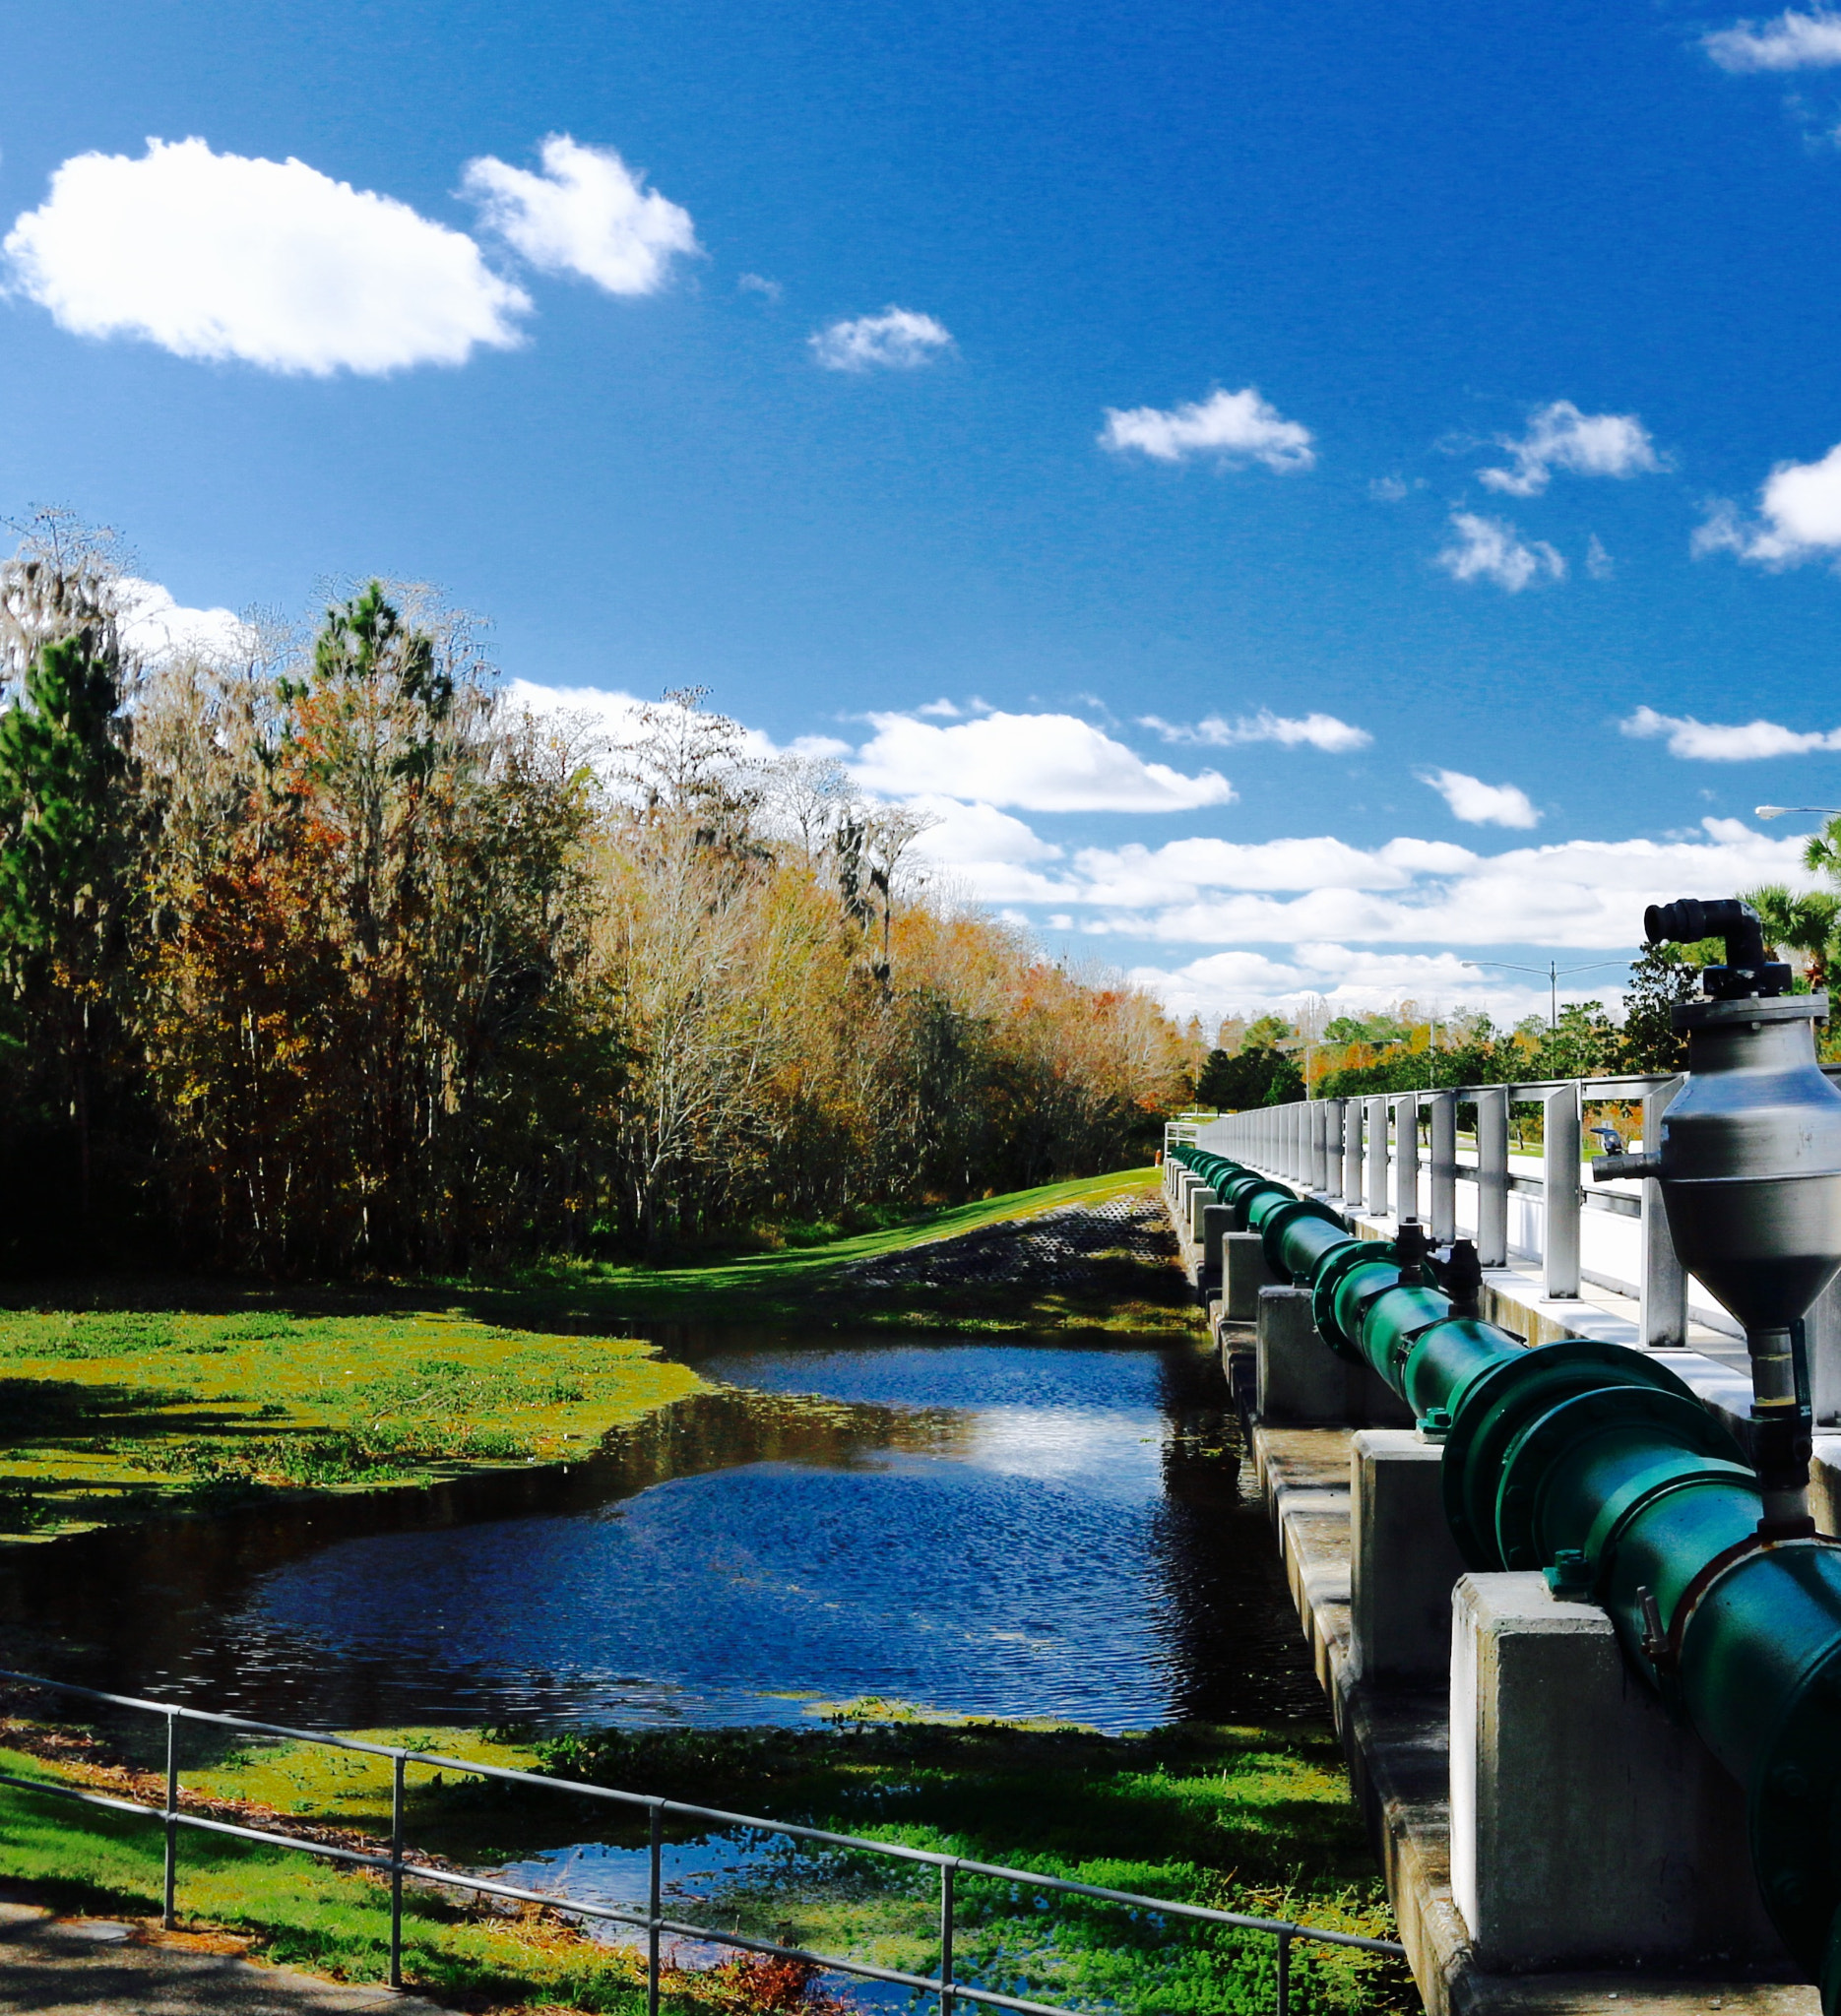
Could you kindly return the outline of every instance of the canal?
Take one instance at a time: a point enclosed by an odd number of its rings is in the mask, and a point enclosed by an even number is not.
[[[710,1386],[565,1471],[459,1481],[430,1492],[227,1508],[222,1515],[34,1549],[10,1597],[16,1640],[45,1671],[280,1721],[349,1727],[443,1723],[631,1726],[804,1723],[831,1707],[869,1699],[975,1717],[1061,1719],[1119,1733],[1183,1720],[1262,1722],[1320,1710],[1260,1511],[1243,1485],[1220,1372],[1199,1346],[1164,1339],[1078,1346],[827,1333],[821,1341],[706,1331],[668,1340]]]

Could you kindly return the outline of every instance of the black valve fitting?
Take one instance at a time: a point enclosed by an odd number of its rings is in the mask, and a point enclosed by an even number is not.
[[[1789,965],[1765,961],[1761,920],[1749,905],[1738,899],[1701,900],[1682,899],[1671,904],[1648,906],[1644,916],[1645,933],[1648,944],[1690,943],[1715,935],[1725,941],[1726,964],[1703,969],[1703,987],[1710,997],[1724,999],[1784,994],[1791,990],[1792,976]]]
[[[1472,1319],[1478,1318],[1483,1276],[1478,1249],[1472,1240],[1456,1237],[1441,1254],[1433,1254],[1429,1262],[1437,1284],[1451,1300],[1453,1317]]]
[[[1400,1224],[1393,1244],[1393,1253],[1400,1266],[1400,1286],[1422,1286],[1426,1279],[1426,1263],[1431,1249],[1422,1223],[1409,1217]]]

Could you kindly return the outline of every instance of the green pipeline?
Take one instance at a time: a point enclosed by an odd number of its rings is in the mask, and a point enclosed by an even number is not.
[[[1829,1539],[1760,1542],[1758,1482],[1734,1439],[1672,1370],[1636,1351],[1578,1338],[1533,1348],[1495,1325],[1456,1311],[1448,1294],[1402,1262],[1392,1243],[1358,1237],[1328,1206],[1209,1151],[1182,1145],[1171,1151],[1230,1207],[1236,1229],[1258,1232],[1272,1275],[1310,1292],[1316,1328],[1331,1350],[1367,1366],[1410,1406],[1427,1437],[1441,1441],[1443,1508],[1466,1563],[1478,1571],[1542,1569],[1558,1596],[1600,1604],[1612,1617],[1631,1664],[1691,1725],[1747,1792],[1751,1852],[1763,1898],[1790,1950],[1821,1984],[1825,2016],[1841,2016],[1841,1547]]]

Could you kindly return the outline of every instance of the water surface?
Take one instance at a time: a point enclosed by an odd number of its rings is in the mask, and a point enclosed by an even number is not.
[[[42,1592],[60,1662],[125,1686],[279,1720],[367,1726],[420,1722],[658,1725],[801,1723],[823,1705],[878,1696],[973,1716],[1058,1717],[1120,1732],[1190,1716],[1241,1721],[1315,1710],[1316,1698],[1259,1510],[1243,1502],[1219,1372],[1188,1343],[1092,1347],[827,1338],[820,1344],[704,1335],[672,1347],[718,1387],[622,1438],[568,1477],[533,1472],[514,1516],[413,1516],[406,1510],[270,1516],[219,1541],[116,1542],[112,1606],[80,1590]]]

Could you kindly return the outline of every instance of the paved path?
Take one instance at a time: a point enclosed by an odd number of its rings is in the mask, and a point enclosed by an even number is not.
[[[0,1901],[0,2011],[34,2012],[34,2016],[289,2016],[389,2009],[401,2016],[442,2016],[432,2003],[376,1986],[330,1983],[288,1970],[265,1967],[243,1959],[140,1941],[140,1928],[107,1921],[62,1918],[36,1907]]]

